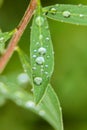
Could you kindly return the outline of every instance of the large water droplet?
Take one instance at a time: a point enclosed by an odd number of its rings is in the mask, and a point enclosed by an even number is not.
[[[44,18],[42,16],[38,16],[36,19],[36,23],[38,26],[42,26],[44,23]]]
[[[20,74],[19,74],[17,78],[18,82],[20,85],[29,83],[30,80],[28,75],[26,73],[22,73]]]
[[[61,14],[66,18],[70,17],[71,13],[69,11],[65,11]]]
[[[56,14],[57,11],[56,8],[51,8],[50,12],[51,10],[51,14]]]
[[[34,82],[36,85],[40,85],[42,82],[42,78],[40,77],[36,77],[34,78]]]
[[[42,55],[46,53],[46,48],[42,47],[38,49],[38,52]]]
[[[36,61],[36,63],[40,65],[44,63],[44,59],[41,55],[40,57],[37,57],[35,61]]]

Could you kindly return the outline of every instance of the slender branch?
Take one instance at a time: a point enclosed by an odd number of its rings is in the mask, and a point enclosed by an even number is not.
[[[31,0],[31,1],[22,19],[18,27],[17,26],[17,30],[10,41],[10,42],[5,53],[0,59],[0,72],[1,74],[7,64],[13,53],[17,44],[21,37],[24,31],[32,16],[37,5],[37,0]]]

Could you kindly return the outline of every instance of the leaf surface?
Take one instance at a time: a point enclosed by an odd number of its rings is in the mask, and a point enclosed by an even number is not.
[[[35,105],[33,98],[34,97],[22,88],[17,85],[17,82],[15,85],[15,83],[10,81],[9,83],[8,80],[8,79],[4,81],[2,80],[5,78],[1,78],[0,85],[0,96],[1,94],[3,95],[3,99],[9,99],[16,103],[16,104],[20,106],[28,109],[40,116],[44,119],[49,123],[50,123],[51,126],[54,127],[55,130],[63,130],[62,113],[60,105],[58,98],[56,94],[51,86],[52,85],[48,85],[46,92],[43,98],[41,103],[37,105]]]
[[[87,25],[87,6],[83,5],[79,4],[81,5],[73,5],[61,4],[58,4],[54,5],[43,8],[43,10],[47,16],[48,18],[62,22],[70,23],[78,25]]]
[[[31,33],[31,37],[30,54],[30,58],[32,70],[32,76],[34,91],[35,102],[38,103],[40,102],[44,94],[50,79],[53,71],[54,65],[54,58],[53,49],[50,33],[48,23],[46,18],[45,15],[43,15],[41,7],[40,7],[36,9],[35,15],[33,21]]]

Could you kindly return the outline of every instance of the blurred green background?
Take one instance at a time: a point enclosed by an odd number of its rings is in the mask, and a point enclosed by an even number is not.
[[[52,37],[55,54],[55,68],[54,73],[52,79],[52,83],[54,88],[56,92],[59,97],[62,108],[63,114],[64,126],[65,130],[87,130],[87,27],[85,26],[79,26],[68,24],[58,22],[50,20],[47,21],[49,21],[50,29]],[[49,130],[53,130],[51,126],[39,117],[33,113],[25,109],[21,108],[17,106],[12,102],[11,101],[7,101],[5,105],[0,107],[0,130]],[[0,9],[0,28],[4,31],[8,31],[14,29],[18,24],[24,13],[25,9],[26,9],[29,2],[28,0],[4,0],[4,1],[1,8]],[[21,65],[18,57],[16,53],[14,53],[3,74],[4,75],[12,75],[12,73],[19,71],[21,71]],[[20,47],[29,55],[30,32],[30,30],[31,23],[29,23],[29,24],[19,43]],[[62,1],[56,0],[42,0],[42,5],[45,6],[54,4],[58,3],[73,4],[87,4],[87,0],[72,0],[74,1],[68,0],[60,0]],[[0,5],[2,2],[2,0],[0,0]]]

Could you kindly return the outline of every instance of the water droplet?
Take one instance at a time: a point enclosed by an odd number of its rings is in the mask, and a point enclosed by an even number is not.
[[[27,108],[34,108],[35,107],[35,103],[32,101],[27,101],[25,105]]]
[[[28,75],[26,73],[22,73],[20,74],[19,74],[17,78],[18,82],[20,85],[29,83],[30,80]]]
[[[39,42],[37,42],[36,45],[39,45]]]
[[[42,41],[43,36],[41,33],[39,36],[40,41],[41,39]]]
[[[48,65],[45,65],[46,68],[48,68]]]
[[[69,11],[65,11],[61,14],[66,18],[70,17],[71,13]]]
[[[51,57],[49,56],[48,54],[47,58]]]
[[[42,82],[42,78],[40,77],[36,77],[35,76],[34,81],[36,85],[40,85]]]
[[[36,55],[31,56],[34,58],[36,58]]]
[[[36,70],[36,67],[32,67],[33,70]]]
[[[46,37],[46,39],[48,42],[50,38],[48,37]]]
[[[56,14],[57,11],[56,8],[51,8],[50,12],[51,10],[51,14],[54,14],[52,15]]]
[[[42,68],[45,66],[41,65],[41,69]]]
[[[82,14],[79,15],[81,18],[85,16]]]
[[[39,113],[40,116],[44,116],[45,112],[44,110],[40,110]]]
[[[41,55],[40,57],[37,57],[35,61],[36,61],[36,63],[40,65],[44,63],[44,59]]]
[[[38,16],[36,19],[36,23],[38,26],[42,26],[44,23],[44,18],[42,16]]]
[[[48,72],[45,72],[46,75],[48,75]]]
[[[42,47],[38,49],[38,52],[42,55],[46,53],[46,49],[43,47]]]
[[[45,71],[43,70],[45,69],[41,69],[41,72]]]
[[[37,50],[34,50],[34,52],[37,52]]]

